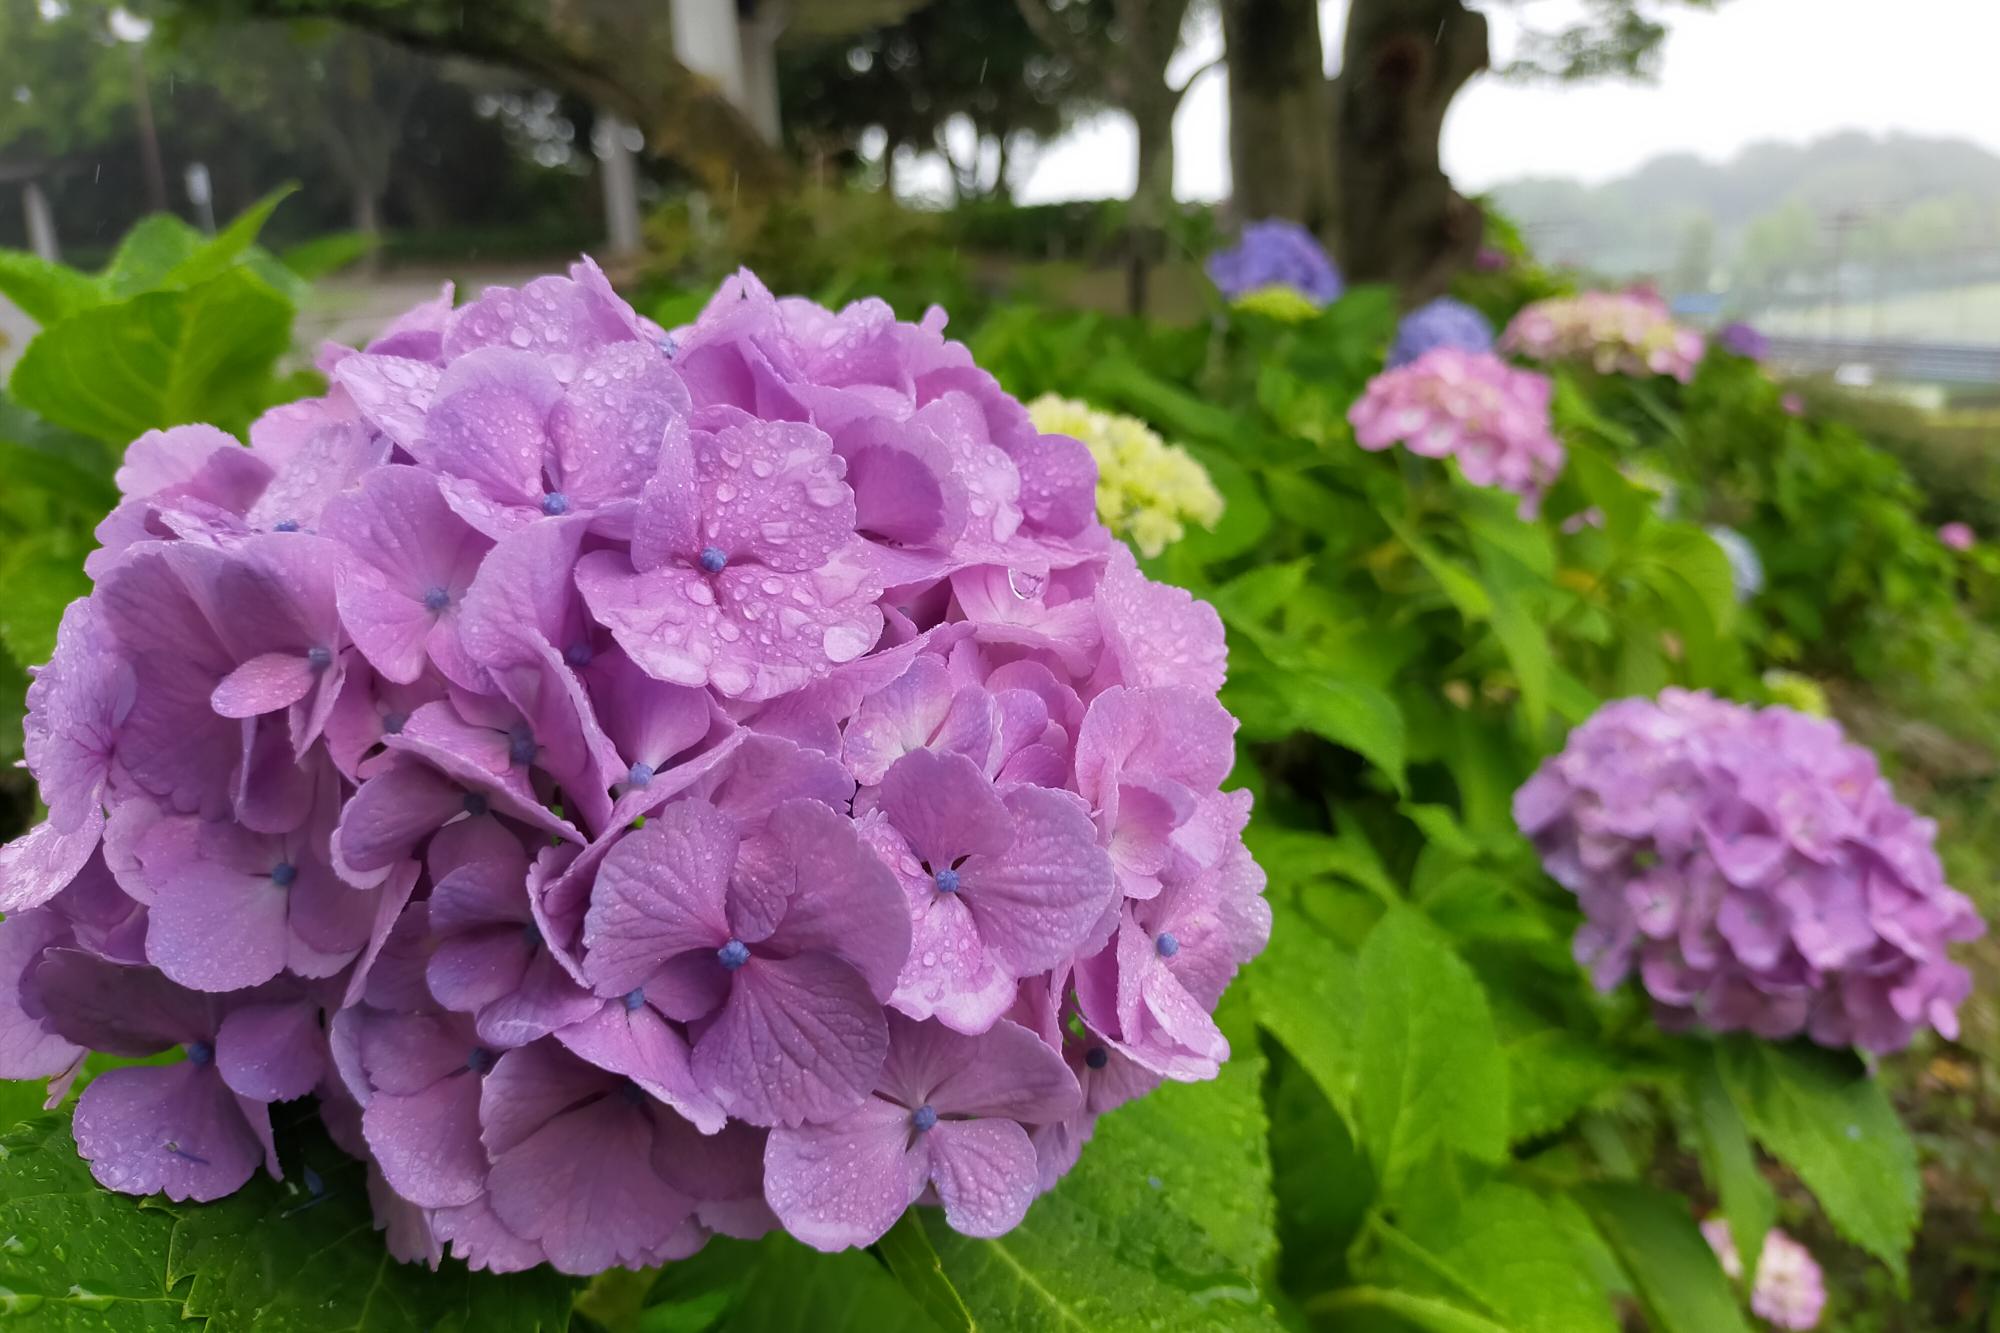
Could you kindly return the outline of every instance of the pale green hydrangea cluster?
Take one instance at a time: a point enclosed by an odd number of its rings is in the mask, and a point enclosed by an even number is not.
[[[1181,447],[1168,444],[1155,432],[1135,417],[1101,411],[1082,402],[1047,393],[1027,405],[1031,416],[1041,433],[1068,435],[1084,443],[1098,465],[1097,507],[1100,518],[1117,535],[1130,541],[1144,556],[1156,556],[1184,535],[1188,522],[1211,528],[1223,513],[1223,499],[1200,464]]]

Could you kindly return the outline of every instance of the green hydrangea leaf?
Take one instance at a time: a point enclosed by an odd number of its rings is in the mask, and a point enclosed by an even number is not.
[[[936,1209],[923,1209],[922,1220],[947,1274],[981,1328],[993,1333],[1108,1333],[1184,1326],[1190,1310],[1200,1310],[1204,1328],[1219,1330],[1271,1329],[1278,1326],[1260,1285],[1274,1258],[1275,1234],[1265,1116],[1260,1092],[1264,1066],[1251,1032],[1238,1032],[1235,1014],[1224,1023],[1235,1050],[1217,1081],[1169,1085],[1104,1117],[1070,1176],[1035,1204],[1020,1227],[997,1240],[973,1240],[950,1230]]]
[[[44,328],[103,300],[95,281],[88,275],[23,251],[0,250],[0,294],[14,303],[28,318]]]
[[[1281,902],[1273,904],[1274,926],[1270,944],[1244,977],[1258,1021],[1311,1077],[1331,1105],[1352,1120],[1357,1062],[1355,1027],[1360,1008],[1356,959],[1292,908]]]
[[[1400,1264],[1410,1278],[1398,1286],[1437,1287],[1433,1294],[1446,1299],[1471,1301],[1516,1333],[1618,1333],[1608,1297],[1591,1272],[1585,1255],[1540,1196],[1520,1186],[1496,1181],[1479,1188],[1452,1214],[1426,1222],[1412,1221],[1410,1241],[1426,1252],[1421,1262]]]
[[[1482,1160],[1499,1161],[1505,1154],[1508,1136],[1508,1078],[1490,1008],[1478,980],[1432,925],[1409,909],[1392,909],[1375,927],[1361,949],[1356,987],[1362,1003],[1355,1102],[1362,1141],[1377,1169],[1385,1194],[1392,1197],[1412,1168],[1443,1146]]]
[[[1659,1333],[1750,1333],[1736,1295],[1715,1256],[1703,1238],[1684,1198],[1649,1186],[1622,1183],[1587,1186],[1575,1194],[1626,1271]]]
[[[1776,1220],[1776,1199],[1770,1184],[1760,1172],[1749,1133],[1735,1105],[1716,1062],[1711,1060],[1692,1074],[1690,1092],[1694,1105],[1697,1148],[1705,1177],[1720,1197],[1721,1209],[1746,1273],[1757,1273],[1765,1236]]]
[[[143,218],[126,234],[112,258],[96,279],[108,300],[118,301],[162,287],[170,274],[200,251],[209,238],[174,214],[156,213]]]
[[[273,365],[288,346],[292,309],[282,296],[240,267],[184,291],[152,292],[83,312],[44,332],[30,344],[10,379],[9,390],[25,406],[58,425],[119,447],[149,429],[202,420],[239,432],[264,405]]]
[[[33,1315],[29,1328],[112,1333],[163,1327],[207,1333],[561,1333],[569,1327],[573,1283],[547,1270],[504,1277],[473,1273],[450,1259],[437,1271],[393,1260],[372,1220],[363,1167],[334,1148],[309,1117],[280,1137],[289,1178],[281,1183],[259,1175],[234,1195],[211,1204],[180,1204],[114,1194],[98,1185],[77,1153],[66,1119],[39,1114],[0,1138],[0,1311]],[[38,1085],[10,1085],[38,1095]],[[13,1098],[0,1108],[17,1113]]]
[[[1830,1221],[1843,1235],[1882,1261],[1903,1281],[1921,1206],[1921,1186],[1915,1148],[1884,1089],[1851,1057],[1799,1044],[1783,1045],[1739,1038],[1721,1044],[1718,1065],[1730,1097],[1752,1135],[1763,1147],[1792,1168],[1813,1192]]]
[[[79,545],[80,533],[55,530],[0,548],[0,586],[8,590],[0,602],[0,642],[15,661],[32,666],[46,662],[52,654],[62,613],[71,600],[89,594],[91,586],[81,567],[83,551],[67,549]]]
[[[40,1114],[0,1136],[0,1287],[0,1312],[29,1317],[23,1325],[56,1333],[109,1333],[182,1327],[183,1310],[168,1276],[167,1253],[175,1223],[174,1214],[101,1189],[76,1153],[66,1120]],[[16,1084],[8,1086],[38,1094],[39,1085]]]
[[[864,1254],[821,1255],[780,1236],[771,1256],[758,1270],[726,1327],[734,1333],[934,1333],[935,1321],[904,1293],[878,1262]]]
[[[944,1272],[942,1264],[915,1210],[906,1213],[876,1245],[878,1254],[908,1296],[925,1310],[932,1322],[947,1333],[974,1333],[977,1326],[963,1299]]]
[[[260,1175],[238,1193],[209,1205],[180,1207],[167,1257],[166,1276],[175,1287],[186,1282],[186,1314],[207,1319],[206,1333],[399,1333],[414,1329],[446,1333],[564,1333],[575,1289],[571,1281],[546,1269],[506,1276],[473,1273],[456,1261],[446,1261],[437,1272],[393,1259],[371,1216],[364,1167],[341,1153],[314,1127],[306,1128],[298,1151],[286,1156],[287,1180],[275,1183]]]

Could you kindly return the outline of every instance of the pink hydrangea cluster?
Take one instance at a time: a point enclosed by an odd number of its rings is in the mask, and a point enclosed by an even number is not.
[[[1750,1309],[1760,1319],[1778,1329],[1802,1331],[1817,1327],[1827,1300],[1823,1271],[1806,1247],[1781,1229],[1772,1228],[1765,1234],[1750,1295]],[[1717,1217],[1702,1221],[1700,1228],[1728,1278],[1740,1283],[1744,1276],[1742,1262],[1724,1219]]]
[[[1098,1115],[1168,1079],[1212,1078],[1229,1050],[1210,1013],[1269,930],[1262,875],[1243,847],[1249,794],[1219,790],[1234,758],[1219,618],[1183,591],[1147,581],[1094,516],[1092,459],[1077,440],[1044,434],[931,314],[911,325],[874,300],[834,313],[733,277],[693,325],[670,335],[631,311],[588,263],[454,308],[449,289],[363,350],[325,349],[328,394],[271,410],[240,444],[204,425],[151,433],[130,447],[91,573],[31,691],[27,751],[49,818],[0,853],[0,1075],[70,1081],[87,1050],[185,1058],[102,1073],[80,1095],[74,1134],[99,1181],[125,1192],[210,1200],[279,1165],[268,1106],[313,1094],[336,1141],[368,1163],[376,1214],[401,1258],[584,1273],[687,1256],[714,1233],[751,1237],[777,1227],[826,1250],[873,1242],[913,1203],[936,1204],[963,1233],[1002,1234],[1073,1164]]]
[[[1934,825],[1898,802],[1869,751],[1846,741],[1838,724],[1781,707],[1751,708],[1698,693],[1668,688],[1657,701],[1636,697],[1609,703],[1586,721],[1515,796],[1514,815],[1555,880],[1578,895],[1585,919],[1573,947],[1600,987],[1610,990],[1635,969],[1664,1022],[1780,1039],[1803,1033],[1822,1045],[1886,1052],[1902,1048],[1924,1026],[1955,1036],[1957,1006],[1970,993],[1970,974],[1947,957],[1947,945],[1979,937],[1984,927],[1969,901],[1947,885],[1933,845]]]
[[[1519,311],[1502,334],[1501,350],[1544,362],[1582,362],[1601,373],[1640,376],[1667,374],[1685,383],[1691,379],[1705,352],[1702,334],[1673,320],[1663,299],[1649,290],[1619,292],[1597,291],[1533,302]]]
[[[1477,485],[1497,487],[1520,497],[1523,517],[1538,513],[1540,500],[1564,467],[1566,452],[1553,431],[1550,416],[1552,385],[1545,376],[1511,367],[1491,352],[1443,345],[1375,376],[1349,410],[1349,420],[1361,448],[1377,452],[1399,443],[1422,457],[1455,459],[1467,479]]]

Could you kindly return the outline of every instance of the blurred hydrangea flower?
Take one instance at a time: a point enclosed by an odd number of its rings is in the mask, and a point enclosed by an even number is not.
[[[1938,539],[1950,549],[1961,552],[1969,550],[1977,543],[1975,533],[1968,524],[1958,521],[1943,524],[1937,531]]]
[[[1752,1313],[1776,1328],[1797,1331],[1815,1329],[1823,1313],[1827,1297],[1822,1270],[1807,1248],[1781,1229],[1773,1227],[1765,1235],[1749,1300]],[[1744,1277],[1742,1262],[1724,1219],[1712,1217],[1702,1222],[1700,1228],[1728,1278],[1741,1284]]]
[[[1621,464],[1620,473],[1631,484],[1649,492],[1655,497],[1654,508],[1660,517],[1670,519],[1676,517],[1679,507],[1679,489],[1673,478],[1666,473],[1643,463]]]
[[[1359,446],[1376,452],[1400,443],[1422,457],[1456,459],[1466,478],[1477,485],[1498,487],[1520,497],[1523,517],[1537,513],[1541,497],[1563,468],[1565,452],[1550,423],[1551,384],[1546,377],[1511,367],[1494,355],[1444,346],[1426,353],[1413,363],[1375,375],[1348,413]]]
[[[1269,287],[1288,287],[1318,307],[1338,299],[1345,287],[1341,275],[1329,255],[1309,230],[1295,222],[1283,219],[1269,219],[1245,224],[1236,245],[1211,254],[1206,265],[1207,274],[1225,297],[1235,300]]]
[[[1750,360],[1761,361],[1767,356],[1769,349],[1769,338],[1749,324],[1741,321],[1735,321],[1723,326],[1717,336],[1717,343],[1727,352]]]
[[[207,425],[147,433],[127,451],[90,575],[30,693],[25,745],[49,818],[0,852],[0,1078],[51,1077],[58,1101],[89,1050],[184,1059],[107,1071],[79,1095],[76,1146],[107,1188],[206,1201],[278,1169],[268,1106],[313,1094],[336,1141],[369,1166],[371,1198],[399,1258],[509,1271],[545,1263],[578,1275],[687,1257],[714,1235],[752,1238],[781,1227],[821,1249],[869,1244],[920,1201],[967,1235],[1002,1234],[1074,1163],[1099,1114],[1168,1080],[1214,1078],[1229,1050],[1212,1012],[1270,928],[1261,874],[1243,846],[1249,794],[1220,790],[1235,756],[1220,618],[1183,590],[1151,582],[1094,516],[1095,463],[1084,443],[1042,430],[930,313],[910,324],[873,299],[834,312],[735,274],[689,327],[668,333],[634,313],[590,262],[456,307],[447,288],[364,349],[324,348],[327,393],[265,413],[243,444]],[[1213,506],[1154,439],[1127,483]],[[1158,496],[1136,538],[1160,537]]]
[[[1817,680],[1800,673],[1775,668],[1764,672],[1761,681],[1773,702],[1810,716],[1825,718],[1832,716],[1831,704],[1824,689]]]
[[[1047,393],[1028,404],[1029,415],[1040,432],[1082,440],[1097,463],[1097,512],[1114,534],[1132,541],[1145,556],[1155,556],[1184,534],[1187,521],[1211,528],[1223,513],[1223,499],[1200,464],[1180,446],[1170,445],[1141,421],[1130,416],[1097,410],[1082,402]]]
[[[1822,1045],[1885,1052],[1902,1048],[1924,1026],[1955,1036],[1957,1007],[1972,989],[1970,975],[1947,957],[1947,945],[1979,937],[1985,927],[1969,901],[1948,886],[1933,846],[1935,826],[1898,803],[1869,751],[1847,742],[1837,724],[1780,707],[1750,708],[1697,692],[1668,688],[1658,699],[1628,698],[1604,706],[1516,793],[1513,813],[1553,878],[1578,896],[1584,916],[1573,950],[1601,988],[1610,989],[1636,970],[1663,1023],[1782,1039],[1803,1033]]]
[[[1735,598],[1740,603],[1747,602],[1763,590],[1765,583],[1764,567],[1756,548],[1740,533],[1726,526],[1714,525],[1706,529],[1709,536],[1722,550],[1728,561]]]
[[[1549,298],[1524,307],[1507,326],[1500,341],[1502,350],[1545,362],[1568,361],[1586,363],[1599,372],[1642,376],[1665,373],[1683,382],[1691,380],[1704,352],[1702,335],[1673,321],[1663,300],[1651,292],[1636,290],[1624,292],[1593,291],[1570,297]]]
[[[1473,307],[1447,297],[1441,297],[1404,314],[1387,357],[1386,366],[1393,368],[1415,361],[1426,352],[1441,347],[1451,347],[1473,352],[1487,352],[1493,349],[1495,336],[1490,321]]]

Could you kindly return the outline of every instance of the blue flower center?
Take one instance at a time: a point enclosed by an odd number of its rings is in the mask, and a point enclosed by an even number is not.
[[[635,1011],[645,1003],[645,993],[642,987],[631,990],[622,997],[622,1003],[627,1012]]]
[[[294,533],[300,531],[300,523],[294,519],[285,519],[274,525],[274,531],[282,533]]]
[[[630,1104],[637,1107],[643,1107],[646,1103],[648,1095],[634,1080],[628,1078],[623,1080],[618,1089],[619,1095]]]
[[[1101,1070],[1107,1066],[1109,1059],[1107,1050],[1101,1046],[1092,1046],[1085,1055],[1085,1063],[1090,1069]]]
[[[668,359],[672,359],[677,353],[677,344],[675,339],[670,336],[663,335],[658,343],[659,348]]]
[[[959,872],[955,868],[946,867],[935,872],[934,879],[937,890],[942,893],[954,894],[960,889],[961,881]]]
[[[912,1113],[910,1121],[912,1128],[919,1133],[927,1132],[937,1125],[939,1117],[934,1108],[927,1103],[920,1106]]]
[[[722,573],[728,562],[727,553],[717,547],[711,546],[703,549],[699,554],[698,563],[703,570],[712,575]]]
[[[432,586],[424,592],[422,601],[428,611],[439,614],[451,604],[451,596],[448,590],[441,586]]]
[[[524,726],[518,726],[509,732],[509,758],[512,763],[518,765],[527,765],[533,761],[538,748],[531,732]]]
[[[537,923],[531,920],[522,924],[522,936],[524,944],[531,949],[539,947],[543,942],[543,935]]]
[[[594,651],[588,642],[579,640],[565,649],[564,660],[573,667],[580,668],[588,665],[593,659]]]
[[[648,786],[655,776],[655,771],[651,766],[643,762],[636,762],[631,765],[627,778],[629,785],[635,788],[643,788]]]
[[[399,710],[390,712],[384,715],[382,724],[384,733],[390,735],[399,734],[407,723],[409,717],[408,713]]]
[[[546,494],[539,503],[543,514],[550,516],[559,516],[568,512],[570,507],[570,501],[564,493],[559,491]]]
[[[205,1040],[196,1040],[185,1045],[187,1061],[197,1066],[207,1066],[214,1058],[214,1050],[212,1044]]]
[[[291,862],[281,861],[274,866],[270,873],[271,880],[279,888],[289,888],[295,881],[297,877],[297,869]]]
[[[317,645],[310,648],[306,655],[310,668],[316,672],[326,670],[333,663],[333,653],[329,647]]]
[[[466,1067],[476,1073],[483,1076],[493,1068],[497,1058],[495,1052],[483,1046],[475,1046],[469,1053],[466,1060]]]
[[[464,797],[462,805],[466,813],[475,818],[482,817],[490,813],[490,803],[485,795],[475,792],[467,792]]]
[[[739,939],[732,938],[717,950],[717,958],[724,968],[733,972],[746,964],[751,956],[748,947]]]
[[[1163,958],[1171,958],[1179,952],[1181,946],[1176,936],[1170,932],[1162,932],[1156,939],[1156,949],[1159,956]]]

